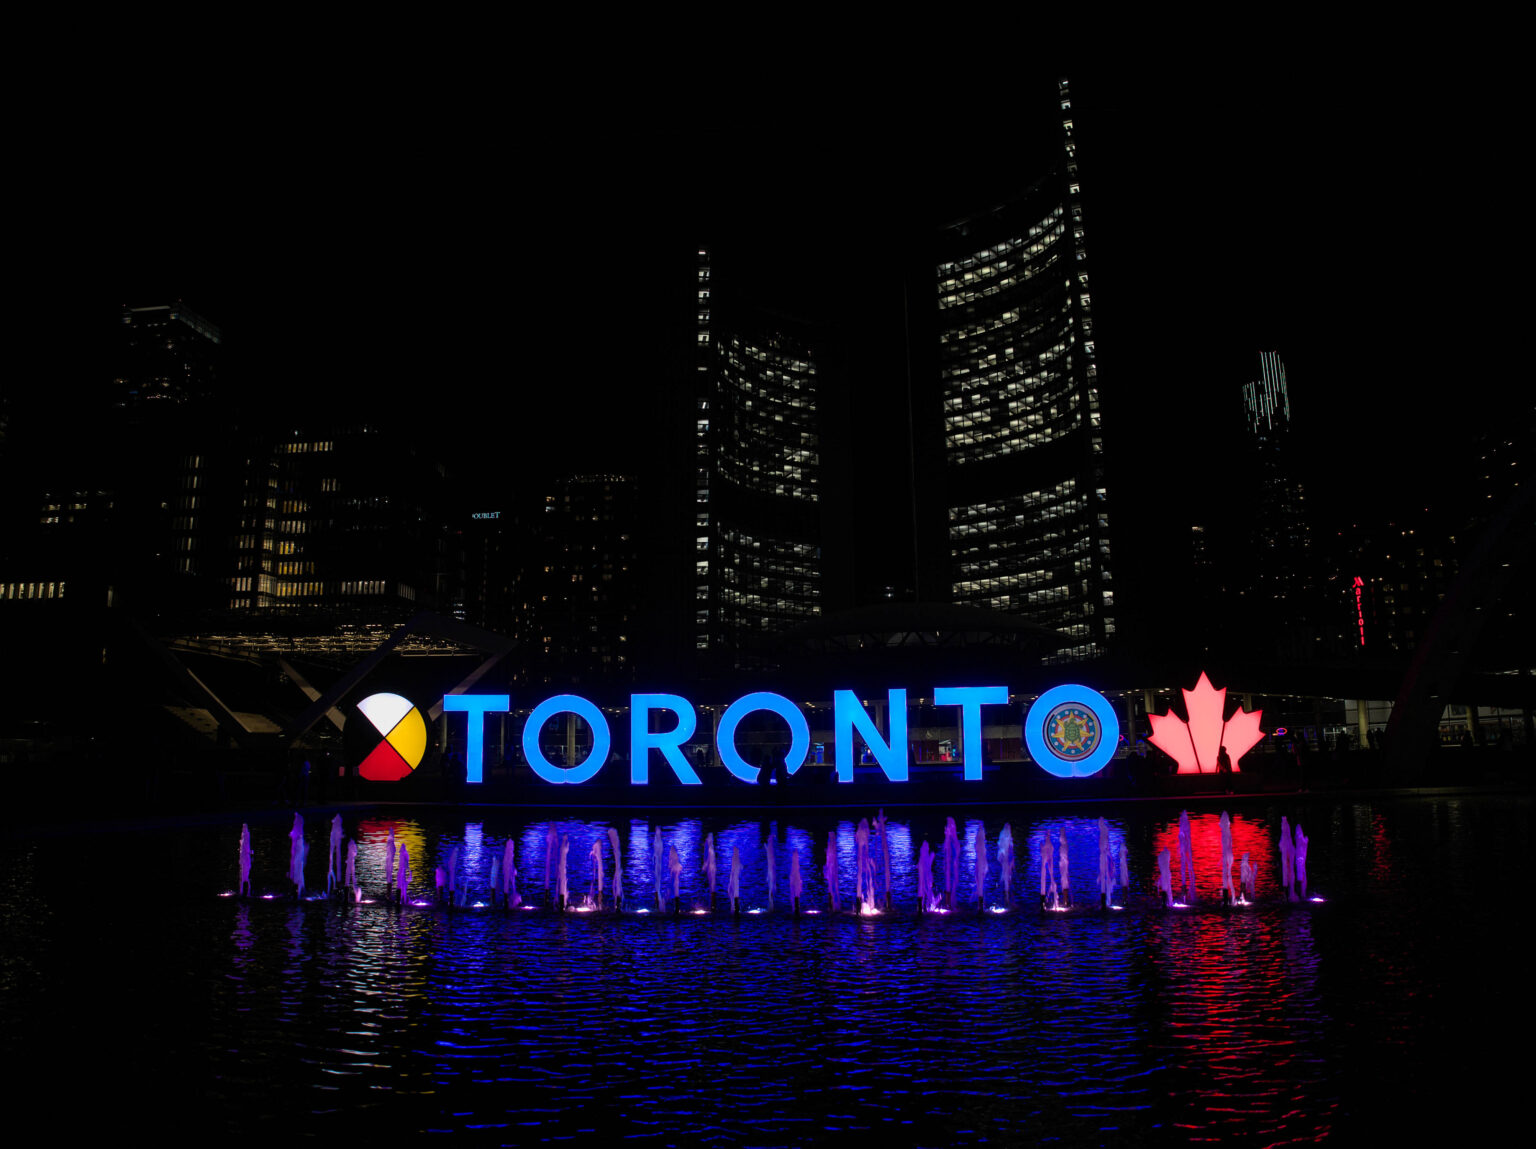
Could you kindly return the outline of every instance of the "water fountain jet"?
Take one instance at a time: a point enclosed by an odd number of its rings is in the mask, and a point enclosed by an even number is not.
[[[588,854],[592,872],[587,897],[587,903],[597,909],[602,909],[604,887],[603,856],[602,851],[601,838],[594,840]]]
[[[682,869],[682,864],[675,844],[668,846],[668,869],[672,879],[673,896],[672,901],[672,908],[674,915],[680,913],[680,876]]]
[[[239,848],[239,881],[238,892],[243,895],[249,896],[251,892],[250,876],[251,868],[251,856],[250,833],[248,824],[242,824]]]
[[[829,831],[824,866],[823,875],[828,887],[830,910],[835,912],[839,910],[839,881],[836,852],[836,831]]]
[[[329,837],[329,845],[327,861],[327,894],[331,895],[337,892],[337,887],[341,874],[341,848],[344,832],[341,815],[337,813],[332,820]]]
[[[392,825],[388,834],[386,846],[386,858],[384,871],[386,884],[391,882],[396,870],[396,845],[395,830]]]
[[[1228,812],[1224,810],[1220,817],[1221,865],[1222,896],[1225,903],[1229,905],[1237,903],[1237,894],[1232,882],[1233,852],[1233,843],[1230,819]]]
[[[659,912],[665,912],[665,903],[663,891],[663,875],[665,863],[665,848],[660,827],[656,826],[654,833],[652,847],[653,867],[657,907]]]
[[[733,845],[728,880],[728,894],[732,915],[739,914],[741,859],[739,846]]]
[[[1052,839],[1049,830],[1042,830],[1039,860],[1040,858],[1040,897],[1042,910],[1057,908],[1058,896]]]
[[[985,882],[988,871],[988,851],[984,823],[978,823],[973,842],[975,857],[975,883],[978,908],[978,913],[983,913],[985,908],[984,895]]]
[[[1279,851],[1281,855],[1281,880],[1287,901],[1294,902],[1298,900],[1294,887],[1294,843],[1288,817],[1282,816],[1282,822],[1279,843]]]
[[[792,852],[789,871],[789,886],[792,904],[792,913],[797,916],[800,912],[803,889],[799,849],[795,848]]]
[[[945,905],[949,910],[954,908],[958,882],[958,867],[960,851],[956,826],[952,816],[946,819],[943,846],[943,856],[945,887]]]
[[[766,873],[768,910],[774,909],[774,900],[776,889],[776,868],[773,838],[771,833],[764,842]]]
[[[510,836],[505,843],[502,860],[500,894],[503,905],[508,909],[516,908],[523,903],[517,888],[514,841]]]
[[[305,889],[305,864],[307,857],[307,846],[304,839],[304,828],[302,815],[295,812],[293,825],[290,831],[290,858],[289,877],[295,888],[295,896],[297,900],[303,900]]]
[[[622,910],[623,897],[622,874],[622,859],[619,834],[616,828],[610,826],[607,831],[613,858],[613,908],[617,912]]]
[[[861,819],[855,832],[856,860],[856,876],[855,905],[862,911],[863,906],[873,901],[873,889],[866,890],[866,879],[868,871],[867,861],[869,856],[870,827],[867,819]]]
[[[713,834],[707,833],[705,839],[705,847],[704,856],[701,866],[701,871],[706,875],[708,890],[708,908],[712,913],[714,905],[717,871],[717,865]]]
[[[1012,908],[1011,886],[1015,865],[1013,838],[1010,824],[1006,823],[999,837],[997,855],[1001,879],[1004,889],[1004,906]]]
[[[1308,883],[1306,867],[1306,863],[1308,840],[1298,822],[1294,829],[1293,865],[1295,883],[1299,887],[1301,899],[1308,899]]]
[[[885,904],[887,910],[892,909],[892,872],[889,836],[887,831],[885,814],[882,808],[879,812],[876,823],[881,845],[881,851],[883,860]]]
[[[1072,901],[1067,835],[1063,827],[1058,833],[1057,840],[1057,856],[1059,867],[1059,904],[1061,909],[1070,909]]]
[[[558,843],[558,856],[556,870],[556,885],[557,907],[562,913],[569,908],[568,871],[569,834],[560,833]]]
[[[1184,811],[1180,814],[1178,836],[1181,876],[1185,891],[1185,905],[1194,905],[1196,891],[1194,870],[1192,840],[1188,811]]]

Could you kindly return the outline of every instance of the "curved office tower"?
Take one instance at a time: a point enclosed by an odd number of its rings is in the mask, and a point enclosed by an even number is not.
[[[1059,86],[1064,152],[1057,167],[1014,200],[943,228],[936,273],[951,601],[1019,615],[1069,637],[1055,661],[1073,661],[1100,656],[1115,631],[1108,500],[1104,482],[1098,380],[1081,195],[1069,88],[1064,80]]]
[[[820,529],[820,439],[817,408],[817,368],[808,342],[773,317],[759,314],[743,324],[718,326],[714,334],[714,390],[710,421],[713,473],[708,491],[710,532],[697,540],[709,550],[697,560],[701,585],[708,585],[709,647],[739,649],[752,646],[754,637],[774,633],[820,613],[822,588]]]

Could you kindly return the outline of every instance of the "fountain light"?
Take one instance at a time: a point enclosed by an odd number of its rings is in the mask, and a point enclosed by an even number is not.
[[[262,896],[262,900],[274,900],[275,898],[274,894],[269,893]]]
[[[692,912],[695,916],[707,914],[707,910],[703,908],[695,908]]]
[[[521,908],[526,911],[530,911],[536,908],[534,905],[528,904],[524,904]]]
[[[430,905],[430,903],[424,900],[418,900],[411,903],[412,906],[419,907],[426,907]]]
[[[640,907],[636,912],[643,915],[650,913],[649,909],[645,907]]]
[[[1005,907],[997,906],[989,907],[989,912],[996,915],[1004,914],[1008,912]]]
[[[817,909],[808,909],[804,912],[809,915],[818,915],[821,911]]]
[[[472,904],[472,908],[484,908],[485,905],[486,904],[478,901]]]
[[[574,912],[581,913],[588,913],[592,912],[594,908],[592,905],[583,905],[574,907]]]
[[[752,908],[745,911],[751,915],[756,915],[761,914],[765,911],[760,908]]]
[[[226,891],[219,894],[218,896],[223,897],[230,897],[235,896],[233,891]]]
[[[368,905],[375,904],[375,899],[368,898],[360,899],[360,904]]]
[[[1314,895],[1309,898],[1309,901],[1316,903],[1322,903],[1326,900],[1323,897]]]

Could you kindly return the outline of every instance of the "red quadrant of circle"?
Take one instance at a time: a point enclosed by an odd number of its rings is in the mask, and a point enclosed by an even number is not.
[[[360,775],[365,779],[377,781],[393,781],[405,778],[411,773],[412,768],[398,752],[386,741],[381,741],[359,766]]]

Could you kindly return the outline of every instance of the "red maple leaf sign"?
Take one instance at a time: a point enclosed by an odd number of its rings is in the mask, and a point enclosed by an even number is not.
[[[1218,749],[1225,745],[1234,772],[1239,772],[1239,761],[1264,735],[1260,728],[1262,710],[1247,711],[1240,708],[1229,718],[1224,718],[1226,688],[1215,689],[1203,671],[1193,691],[1183,690],[1188,723],[1170,711],[1163,715],[1148,715],[1153,730],[1149,741],[1175,759],[1178,765],[1177,773],[1216,773]]]

